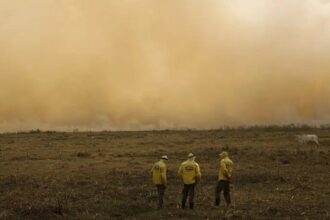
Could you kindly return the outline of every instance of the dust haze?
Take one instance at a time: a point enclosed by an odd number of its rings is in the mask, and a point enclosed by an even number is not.
[[[330,2],[325,0],[293,0],[287,1],[265,0],[207,0],[203,1],[173,0],[160,1],[148,0],[0,0],[0,131],[12,131],[38,128],[63,130],[71,128],[128,130],[178,128],[216,128],[226,125],[232,126],[260,124],[309,123],[314,124],[330,122],[330,10]]]

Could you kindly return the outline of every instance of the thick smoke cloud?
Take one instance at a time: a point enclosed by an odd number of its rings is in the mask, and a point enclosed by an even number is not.
[[[163,1],[145,0],[0,0],[0,131],[24,130],[36,128],[47,129],[151,129],[192,127],[197,128],[216,128],[226,125],[276,124],[289,123],[328,123],[330,119],[330,61],[330,2],[326,0],[293,0],[287,1],[265,0],[208,0],[204,1],[172,0]]]

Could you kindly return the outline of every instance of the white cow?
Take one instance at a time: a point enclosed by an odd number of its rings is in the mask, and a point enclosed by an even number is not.
[[[317,135],[313,134],[303,134],[301,135],[297,135],[297,139],[299,143],[303,144],[314,143],[318,146],[319,144],[319,139]]]

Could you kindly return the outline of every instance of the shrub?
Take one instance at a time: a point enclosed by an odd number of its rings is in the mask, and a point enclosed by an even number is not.
[[[39,129],[32,129],[34,130],[30,130],[29,133],[32,134],[37,134],[41,133],[41,130]]]
[[[78,157],[84,158],[91,157],[91,154],[87,152],[78,152],[77,154],[77,158]]]

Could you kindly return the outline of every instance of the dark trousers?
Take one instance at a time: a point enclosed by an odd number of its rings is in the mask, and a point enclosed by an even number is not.
[[[195,184],[184,184],[182,192],[182,206],[181,206],[183,210],[185,207],[186,201],[189,194],[189,203],[190,209],[193,209],[194,207],[194,198]]]
[[[230,185],[229,181],[221,180],[219,181],[218,181],[215,192],[215,205],[218,206],[220,205],[220,199],[221,193],[223,190],[223,194],[226,201],[227,205],[229,205],[231,204],[230,191]]]
[[[164,208],[163,207],[163,201],[164,195],[166,188],[166,186],[161,184],[157,185],[156,184],[158,195],[158,209]]]

